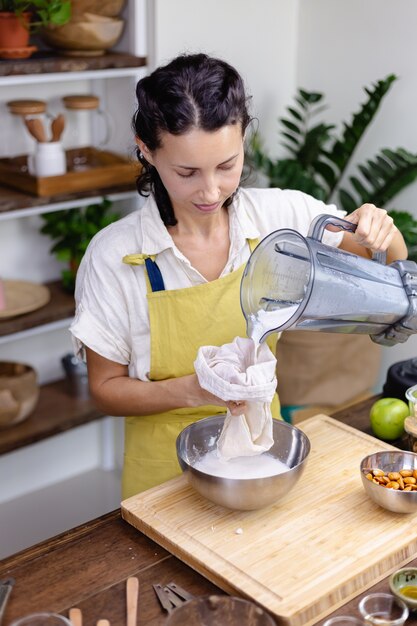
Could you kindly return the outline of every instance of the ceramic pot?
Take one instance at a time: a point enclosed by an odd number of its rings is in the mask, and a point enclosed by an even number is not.
[[[0,362],[0,427],[7,427],[18,423],[22,421],[30,415],[36,406],[39,396],[39,389],[36,371],[30,366],[22,363],[12,362]]]

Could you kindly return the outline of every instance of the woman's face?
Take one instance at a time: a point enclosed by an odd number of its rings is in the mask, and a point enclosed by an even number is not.
[[[193,129],[182,135],[163,133],[161,137],[162,146],[152,153],[139,144],[146,159],[156,168],[172,202],[176,218],[187,215],[193,216],[214,215],[220,211],[225,201],[238,187],[242,170],[244,155],[242,130],[240,124],[226,125],[218,130],[210,132],[199,129]]]

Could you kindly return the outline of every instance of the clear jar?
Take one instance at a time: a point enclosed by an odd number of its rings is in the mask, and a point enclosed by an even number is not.
[[[410,413],[410,415],[417,418],[417,385],[415,385],[407,389],[405,395],[408,402]]]
[[[30,152],[33,145],[33,141],[40,142],[45,142],[49,141],[51,137],[50,120],[50,116],[47,111],[47,102],[42,100],[26,99],[9,100],[6,104],[9,112],[14,116],[21,118],[18,125],[22,128],[22,140],[26,145],[26,150]],[[19,142],[15,137],[14,143],[19,146]],[[12,154],[13,148],[10,152]]]
[[[77,148],[91,146],[101,149],[108,143],[110,139],[112,122],[107,112],[100,108],[100,102],[97,96],[90,94],[80,94],[78,95],[69,95],[62,98],[66,110],[67,124],[66,138],[69,148]]]

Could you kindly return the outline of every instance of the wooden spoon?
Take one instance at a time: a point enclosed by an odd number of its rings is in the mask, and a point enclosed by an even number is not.
[[[96,626],[110,626],[110,622],[106,619],[100,619],[99,621],[98,619]]]
[[[136,626],[137,622],[137,609],[138,603],[139,581],[137,577],[130,577],[127,579],[126,592],[127,614],[127,626]]]
[[[37,118],[24,118],[24,122],[29,132],[37,141],[42,143],[48,141],[43,123],[41,119]]]
[[[57,117],[52,120],[51,127],[52,138],[51,139],[52,142],[56,142],[59,141],[64,130],[65,126],[65,118],[63,114],[59,114]]]
[[[82,626],[82,614],[80,609],[78,608],[71,608],[69,611],[69,618],[72,623],[73,626]]]

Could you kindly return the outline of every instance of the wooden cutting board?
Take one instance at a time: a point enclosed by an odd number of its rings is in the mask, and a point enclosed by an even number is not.
[[[310,626],[411,559],[417,551],[417,514],[397,514],[384,510],[368,499],[362,486],[359,468],[361,458],[376,451],[395,448],[327,416],[319,415],[302,422],[299,427],[309,436],[312,448],[305,471],[298,483],[285,499],[272,506],[258,511],[234,512],[213,504],[196,493],[182,476],[126,500],[121,505],[122,517],[228,593],[253,599],[277,617],[277,623],[292,626]]]

